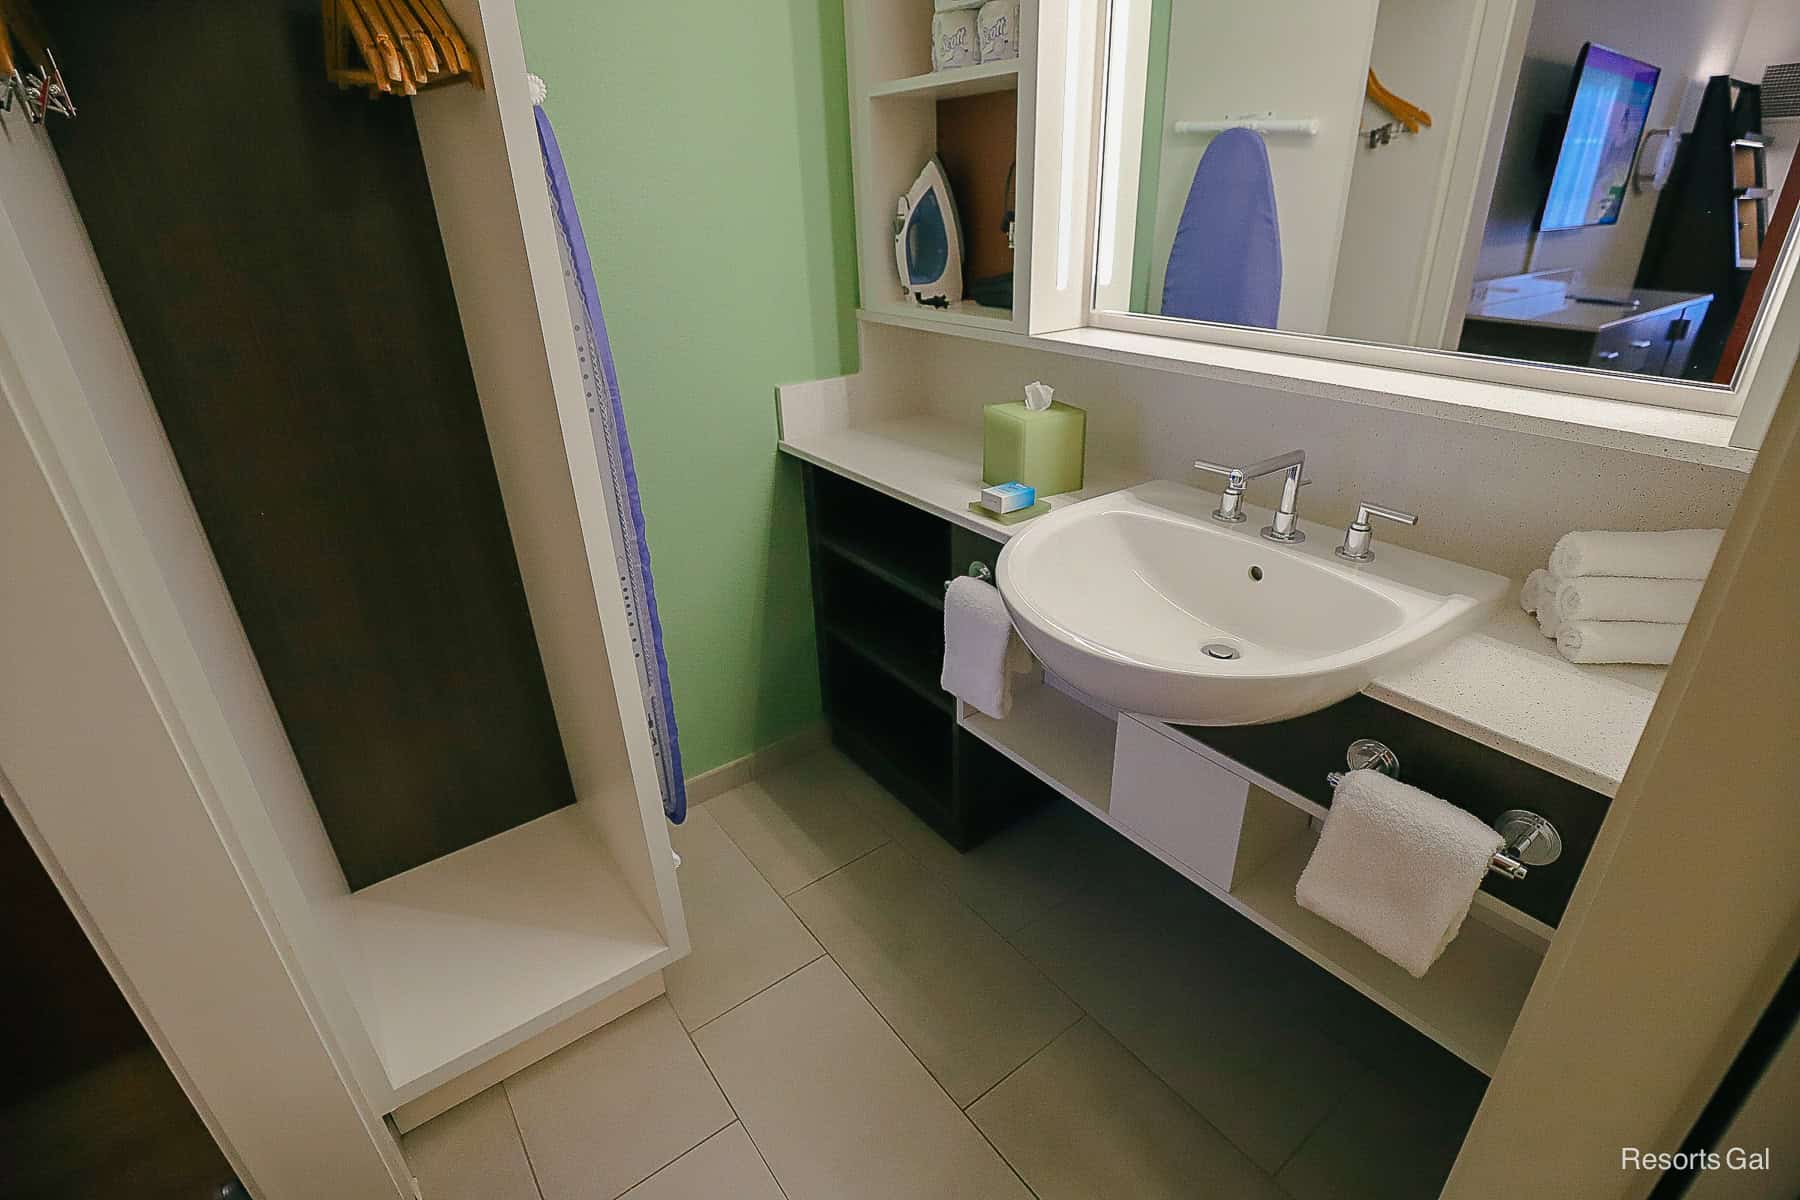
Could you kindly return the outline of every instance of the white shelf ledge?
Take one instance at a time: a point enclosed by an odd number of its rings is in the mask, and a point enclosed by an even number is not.
[[[944,308],[933,308],[908,299],[881,303],[859,310],[859,314],[867,318],[925,328],[936,328],[1010,335],[1016,333],[1013,310],[977,304],[969,299]]]
[[[870,99],[898,96],[910,96],[934,99],[944,99],[1017,89],[1020,61],[1016,58],[967,67],[946,69],[872,85],[866,93]]]
[[[670,947],[619,877],[619,870],[580,806],[570,806],[346,896],[335,915],[340,956],[346,975],[363,983],[351,990],[394,1092],[392,1104],[402,1104],[538,1034],[662,966],[673,956]]]
[[[1111,781],[1116,726],[1113,721],[1047,684],[1034,684],[1017,689],[1010,718],[998,721],[972,709],[961,718],[962,726],[1000,753],[1087,811],[1110,823]]]
[[[1148,368],[1363,405],[1747,473],[1754,464],[1756,452],[1731,445],[1736,417],[1563,393],[1529,390],[1290,354],[1090,327],[1030,337],[1010,324],[943,321],[896,305],[877,305],[858,310],[862,320],[1072,356]]]

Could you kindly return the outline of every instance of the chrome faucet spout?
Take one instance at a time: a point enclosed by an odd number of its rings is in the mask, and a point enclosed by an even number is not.
[[[1218,507],[1211,516],[1222,523],[1238,523],[1246,519],[1242,509],[1242,497],[1248,483],[1255,479],[1280,472],[1286,472],[1281,499],[1270,525],[1260,532],[1268,540],[1291,544],[1305,541],[1304,534],[1298,527],[1297,504],[1298,489],[1304,483],[1305,451],[1293,450],[1240,468],[1203,460],[1195,462],[1195,468],[1223,476],[1226,481]]]

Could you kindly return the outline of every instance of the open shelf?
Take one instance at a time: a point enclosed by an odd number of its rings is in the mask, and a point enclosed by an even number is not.
[[[949,557],[949,529],[941,522],[903,502],[862,488],[837,476],[821,475],[816,482],[818,497],[816,520],[819,543],[833,556],[878,579],[933,610],[941,611]]]
[[[1541,953],[1519,937],[1473,918],[1425,977],[1418,980],[1350,934],[1298,906],[1294,887],[1317,841],[1309,829],[1229,892],[1111,817],[1110,806],[1115,721],[1046,684],[1017,691],[1011,717],[1000,722],[973,711],[962,716],[962,727],[1206,891],[1485,1073],[1493,1072],[1541,961]],[[1304,801],[1298,806],[1315,815],[1323,810]],[[1239,764],[1228,764],[1239,775],[1249,774]],[[1280,788],[1280,798],[1292,800],[1295,794]]]
[[[1018,85],[1019,59],[1015,57],[997,62],[930,72],[875,84],[868,89],[869,98],[900,96],[946,99],[1016,89]]]
[[[904,318],[974,329],[985,329],[995,331],[1011,331],[1013,327],[1013,310],[981,305],[971,300],[965,300],[945,308],[938,308],[920,304],[910,300],[898,300],[865,306],[864,313],[897,318]]]
[[[1317,842],[1310,832],[1286,846],[1232,892],[1225,892],[1199,878],[1194,881],[1301,953],[1488,1075],[1493,1073],[1541,963],[1539,955],[1502,932],[1471,919],[1425,976],[1419,980],[1350,934],[1299,906],[1295,899],[1295,885]]]
[[[890,564],[893,560],[879,553],[871,553],[838,537],[821,535],[820,545],[834,556],[871,576],[903,592],[918,602],[942,610],[941,585],[939,594],[933,593],[927,572],[919,570],[919,563]]]
[[[847,746],[871,774],[910,805],[932,812],[947,810],[951,802],[953,722],[948,713],[874,667],[864,655],[829,654],[826,683],[833,735]]]
[[[834,645],[858,656],[947,715],[954,711],[954,701],[940,686],[943,651],[942,621],[935,609],[927,609],[909,597],[861,586],[862,580],[845,577],[850,566],[836,561],[827,561],[822,572],[827,594],[823,624]]]
[[[572,805],[342,898],[333,923],[346,972],[364,984],[350,989],[399,1105],[546,1029],[665,964],[670,946],[628,889],[587,813]]]
[[[1111,779],[1116,721],[1091,709],[1051,685],[1018,683],[1010,717],[999,721],[971,709],[960,719],[963,728],[1072,801],[1110,823]]]

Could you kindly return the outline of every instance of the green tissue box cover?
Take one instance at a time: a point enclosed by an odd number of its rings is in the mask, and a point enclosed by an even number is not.
[[[1032,486],[1041,497],[1080,489],[1083,484],[1085,437],[1085,410],[1055,401],[1046,410],[1031,412],[1021,400],[984,407],[983,484],[987,486],[1014,481]]]

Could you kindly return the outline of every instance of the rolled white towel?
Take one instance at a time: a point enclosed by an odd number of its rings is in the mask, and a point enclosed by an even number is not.
[[[1520,607],[1528,613],[1535,614],[1546,597],[1546,581],[1551,578],[1547,570],[1541,568],[1530,571],[1523,584],[1519,598]]]
[[[1540,632],[1547,638],[1553,639],[1557,638],[1565,623],[1557,611],[1554,603],[1547,599],[1538,608],[1535,614]]]
[[[1702,580],[1596,576],[1564,580],[1555,589],[1552,602],[1558,616],[1565,621],[1638,621],[1682,624],[1691,618],[1703,584]]]
[[[1674,657],[1686,628],[1686,624],[1633,621],[1577,621],[1564,624],[1557,635],[1558,650],[1569,661],[1579,664],[1598,664],[1621,663],[1655,665],[1668,665]]]
[[[1347,773],[1335,791],[1322,834],[1296,884],[1296,902],[1364,941],[1417,977],[1422,977],[1460,930],[1494,853],[1503,846],[1503,838],[1474,815],[1428,793],[1370,770]]]
[[[1590,576],[1624,576],[1665,579],[1705,579],[1724,533],[1716,528],[1651,532],[1578,531],[1565,534],[1555,546],[1549,560],[1549,572],[1565,580]]]

